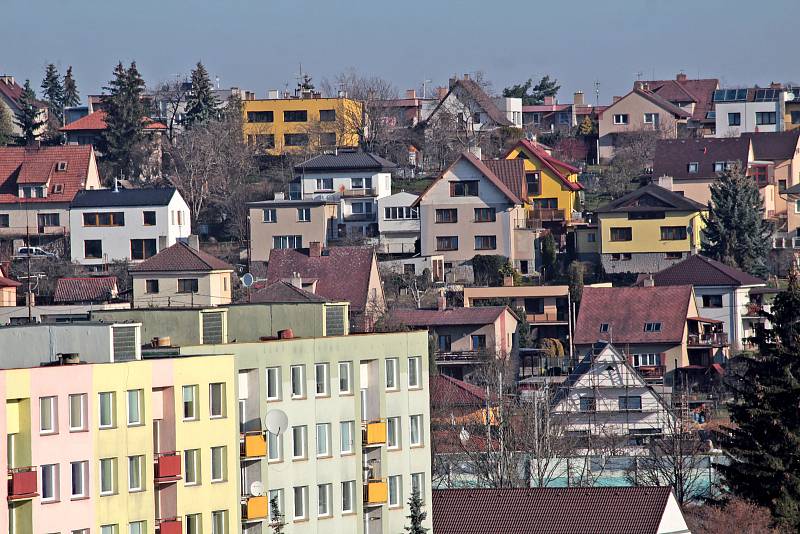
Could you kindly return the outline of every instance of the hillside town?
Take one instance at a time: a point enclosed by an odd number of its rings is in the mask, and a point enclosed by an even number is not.
[[[505,87],[470,66],[439,80],[396,82],[343,64],[335,76],[317,76],[300,65],[294,80],[270,79],[268,88],[225,85],[204,63],[185,56],[184,75],[147,80],[135,60],[109,63],[104,86],[81,82],[81,58],[33,58],[24,74],[0,70],[0,395],[0,429],[7,439],[0,466],[7,474],[0,530],[16,534],[299,534],[325,532],[363,534],[637,534],[798,532],[800,518],[800,84],[785,78],[738,84],[721,66],[700,77],[681,70],[659,80],[632,74],[622,95],[601,94],[598,84],[565,94],[557,77],[532,66]]]

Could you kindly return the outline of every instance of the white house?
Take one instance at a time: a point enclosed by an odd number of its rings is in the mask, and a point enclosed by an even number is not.
[[[391,172],[397,165],[374,154],[340,149],[335,153],[318,155],[296,166],[295,170],[297,177],[290,185],[290,195],[292,199],[337,201],[339,205],[338,235],[345,236],[376,237],[378,232],[377,217],[377,200],[391,194]]]
[[[737,137],[743,133],[750,132],[780,132],[784,130],[785,101],[793,98],[792,94],[780,88],[752,88],[750,89],[720,89],[715,91],[713,96],[715,119],[715,137],[721,138],[730,137]]]
[[[176,188],[152,188],[147,189],[93,190],[80,191],[75,197],[70,207],[71,257],[73,261],[86,265],[101,265],[112,260],[123,260],[131,262],[140,262],[171,246],[180,238],[186,238],[191,234],[190,209]]]
[[[378,208],[379,252],[389,254],[405,254],[414,253],[416,244],[420,234],[419,208],[411,206],[417,200],[418,195],[406,192],[400,192],[389,196],[378,199],[377,204]]]
[[[423,116],[427,123],[434,123],[441,118],[446,117],[448,121],[456,119],[461,127],[472,133],[492,131],[502,127],[511,127],[522,128],[522,98],[490,97],[480,85],[465,74],[463,79],[450,78],[449,83],[449,90],[430,113]]]

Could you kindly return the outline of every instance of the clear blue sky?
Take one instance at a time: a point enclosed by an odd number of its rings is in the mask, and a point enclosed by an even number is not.
[[[62,72],[72,64],[82,96],[100,91],[118,60],[135,60],[148,83],[188,73],[195,62],[202,59],[212,76],[219,76],[223,87],[236,86],[253,90],[262,98],[269,88],[293,88],[299,63],[317,81],[349,68],[390,79],[400,90],[420,86],[423,80],[433,80],[431,86],[445,85],[450,75],[484,70],[498,92],[506,85],[548,73],[562,82],[561,101],[570,101],[573,90],[583,90],[594,103],[593,82],[599,79],[601,104],[629,90],[639,71],[644,78],[671,78],[681,69],[691,76],[718,77],[723,84],[765,84],[771,81],[800,81],[797,24],[800,0],[557,0],[496,1],[478,0],[425,1],[348,0],[9,0],[3,8],[4,51],[0,57],[0,70],[21,79],[30,78],[38,90],[45,64],[55,62]]]

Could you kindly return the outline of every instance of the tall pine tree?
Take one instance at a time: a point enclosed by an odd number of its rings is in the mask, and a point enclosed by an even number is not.
[[[187,97],[186,108],[184,119],[185,124],[190,127],[194,124],[201,124],[218,117],[219,113],[219,101],[213,92],[213,88],[208,73],[202,63],[198,62],[191,74],[191,89]]]
[[[755,276],[765,277],[768,273],[766,261],[770,248],[771,224],[764,219],[764,207],[758,188],[753,179],[744,175],[740,167],[737,165],[721,174],[717,182],[711,185],[711,197],[708,216],[702,216],[705,223],[703,249],[704,254],[712,258],[745,271]]]
[[[47,103],[50,121],[50,128],[60,128],[63,124],[64,89],[57,69],[55,65],[51,63],[47,65],[44,78],[41,85],[43,100]]]
[[[15,121],[17,125],[21,130],[20,140],[22,144],[31,144],[36,140],[44,123],[41,114],[41,110],[38,106],[35,93],[30,84],[30,80],[26,80],[21,95],[18,100],[20,111]]]
[[[14,134],[12,116],[9,110],[4,104],[0,103],[0,146],[6,146],[14,141]]]
[[[409,525],[404,528],[407,533],[412,534],[426,534],[429,530],[422,525],[428,514],[422,510],[423,507],[423,503],[418,490],[415,488],[409,498],[409,515],[405,517],[409,518]]]
[[[722,483],[731,493],[760,505],[770,508],[777,520],[793,531],[800,531],[800,275],[794,268],[790,274],[788,288],[776,296],[770,312],[764,314],[771,324],[771,328],[759,327],[753,340],[758,348],[755,355],[740,356],[732,363],[729,381],[734,393],[734,402],[729,406],[732,428],[718,435],[729,464],[718,465],[723,477]]]
[[[80,100],[76,82],[73,76],[72,70],[72,66],[69,66],[63,80],[63,107],[71,107],[80,105]]]
[[[146,108],[143,99],[145,84],[133,61],[126,70],[120,61],[114,71],[114,77],[104,89],[106,93],[103,100],[106,107],[106,127],[102,139],[102,151],[105,161],[110,164],[113,177],[134,178],[138,177],[143,161],[143,152],[144,136],[142,129]]]

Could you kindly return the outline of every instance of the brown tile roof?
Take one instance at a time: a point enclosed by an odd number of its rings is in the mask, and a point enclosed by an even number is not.
[[[752,143],[755,160],[762,160],[780,161],[792,159],[795,155],[798,148],[798,141],[800,138],[800,129],[796,129],[791,131],[781,132],[767,132],[743,133],[742,137],[749,138]]]
[[[54,147],[0,147],[0,203],[36,203],[71,202],[77,192],[85,188],[93,151],[92,146],[67,145]],[[43,184],[49,181],[49,189],[45,198],[19,198],[18,184]],[[62,161],[67,163],[66,171],[57,171],[57,164]]]
[[[375,256],[372,247],[353,247],[331,247],[323,250],[323,255],[316,257],[309,256],[309,249],[273,249],[270,254],[266,275],[268,285],[277,281],[290,279],[294,273],[298,273],[304,279],[317,279],[315,294],[333,301],[346,301],[351,303],[350,309],[354,312],[363,312],[366,308],[371,274]]]
[[[594,213],[619,213],[661,211],[686,211],[691,212],[708,209],[707,207],[689,198],[654,184],[650,183],[631,192],[596,209]]]
[[[748,164],[750,141],[747,137],[733,138],[662,139],[657,142],[654,157],[653,176],[657,178],[663,176],[671,176],[674,180],[715,178],[718,174],[714,169],[714,162],[740,162],[744,167]],[[688,163],[699,163],[698,173],[688,173]]]
[[[430,402],[433,407],[444,407],[463,406],[481,408],[486,401],[487,395],[485,389],[475,385],[441,374],[437,374],[430,377]]]
[[[458,79],[445,96],[439,103],[430,115],[433,116],[456,88],[461,88],[468,94],[471,99],[475,101],[492,120],[494,122],[501,126],[515,126],[496,105],[492,99],[475,81],[468,79]]]
[[[540,160],[562,183],[566,188],[572,191],[578,191],[583,190],[583,186],[576,182],[572,182],[556,167],[560,166],[576,174],[580,170],[572,166],[551,156],[540,148],[534,143],[526,139],[521,139],[518,143],[509,150],[504,157],[507,157],[519,145],[527,152],[529,157],[532,155]]]
[[[518,198],[523,199],[527,197],[527,186],[525,176],[524,162],[521,160],[495,159],[484,159],[483,162],[512,192]]]
[[[678,344],[682,342],[691,299],[693,293],[691,285],[677,286],[649,287],[616,287],[608,288],[588,287],[584,289],[574,335],[576,345],[592,344],[602,339],[611,340],[618,346],[628,343],[673,343]],[[662,328],[657,332],[644,332],[645,323],[660,323]],[[600,331],[601,324],[609,324],[608,332],[604,333]]]
[[[397,308],[391,311],[392,319],[409,326],[446,326],[469,325],[482,325],[494,323],[508,308],[504,306],[481,306],[479,307],[457,308],[448,308],[444,310],[432,309],[405,309]]]
[[[764,285],[764,281],[740,270],[701,255],[691,255],[686,259],[652,275],[652,279],[657,286],[691,285],[696,286],[723,286]]]
[[[12,83],[0,80],[0,92],[18,108],[19,108],[19,100],[23,92],[23,87],[16,82]],[[47,107],[47,104],[37,99],[34,104],[37,108],[43,109]]]
[[[67,277],[58,279],[54,297],[54,303],[100,302],[109,300],[117,295],[117,278],[114,276],[105,276],[103,277]]]
[[[106,111],[96,111],[85,116],[61,128],[61,131],[101,131],[107,129],[106,120]],[[159,122],[152,121],[150,118],[146,117],[142,120],[145,130],[166,130],[167,126]]]
[[[231,265],[205,252],[197,250],[182,242],[176,242],[175,244],[163,250],[146,260],[130,268],[130,272],[204,272],[216,270],[234,270]]]
[[[446,489],[433,491],[432,509],[433,531],[439,534],[656,534],[669,501],[672,489],[668,487],[528,488],[492,489]]]
[[[616,102],[607,107],[604,112],[611,110],[618,103],[634,94],[638,95],[680,119],[686,119],[691,117],[691,115],[681,108],[652,92],[634,88],[630,93],[629,93]]]
[[[254,303],[318,303],[329,302],[325,298],[305,290],[296,287],[287,281],[279,280],[253,292],[248,301]]]
[[[692,118],[699,121],[705,120],[707,113],[713,109],[713,94],[719,85],[718,79],[686,79],[684,80],[654,80],[637,82],[637,84],[646,84],[650,91],[671,102],[695,102]]]

